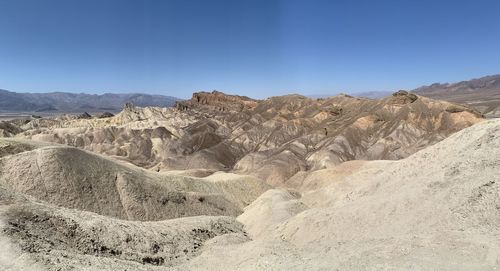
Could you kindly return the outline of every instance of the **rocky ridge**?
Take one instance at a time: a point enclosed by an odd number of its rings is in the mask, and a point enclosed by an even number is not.
[[[466,104],[471,107],[474,108],[489,118],[500,117],[500,75],[494,75],[455,83],[447,83],[443,84],[437,83],[428,86],[424,86],[413,90],[414,93],[420,95],[436,99],[440,99],[458,103]]]
[[[42,119],[34,120],[19,127],[23,131],[17,133],[17,137],[69,145],[114,157],[154,171],[197,169],[221,170],[244,174],[252,174],[267,181],[270,185],[282,185],[297,173],[331,167],[346,161],[354,160],[401,159],[437,142],[458,131],[482,120],[480,113],[465,106],[452,103],[434,100],[400,90],[387,98],[375,100],[342,95],[324,99],[312,99],[297,95],[282,96],[259,100],[216,92],[210,93],[195,93],[191,100],[179,103],[176,108],[142,108],[128,105],[117,116],[101,119],[74,119],[68,120]]]

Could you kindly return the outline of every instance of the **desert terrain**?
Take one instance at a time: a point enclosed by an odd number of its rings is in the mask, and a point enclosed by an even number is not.
[[[436,99],[441,99],[458,103],[466,104],[474,108],[479,111],[487,117],[494,118],[500,117],[500,75],[491,75],[475,79],[453,83],[436,83],[431,85],[418,88],[413,91],[416,94]]]
[[[399,91],[379,100],[345,95],[316,99],[295,95],[277,96],[260,100],[214,91],[194,93],[191,99],[176,102],[175,107],[141,107],[128,102],[119,113],[103,116],[60,115],[38,118],[18,118],[0,121],[0,267],[4,270],[494,270],[500,268],[500,223],[500,119],[486,119],[481,108],[422,96],[417,92]]]

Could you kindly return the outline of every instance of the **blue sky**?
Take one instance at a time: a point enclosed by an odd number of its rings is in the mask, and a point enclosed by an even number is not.
[[[214,89],[258,98],[289,93],[299,93],[309,95],[364,91],[390,91],[400,89],[410,89],[435,82],[451,82],[500,73],[500,1],[486,0],[465,1],[457,0],[380,0],[376,1],[268,0],[141,0],[0,0],[0,88],[25,92],[67,91],[96,93],[113,92],[143,92],[188,97],[195,91]]]

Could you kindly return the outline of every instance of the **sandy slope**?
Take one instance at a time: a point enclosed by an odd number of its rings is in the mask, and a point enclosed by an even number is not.
[[[500,119],[482,122],[463,130],[436,144],[400,161],[355,161],[332,168],[310,172],[299,173],[286,183],[290,189],[278,189],[268,190],[246,207],[238,218],[214,216],[190,217],[151,222],[122,220],[49,203],[46,198],[26,196],[29,191],[12,190],[12,184],[5,179],[0,187],[1,216],[2,224],[0,241],[7,240],[13,258],[21,256],[19,264],[34,262],[51,270],[74,268],[78,270],[352,270],[494,270],[500,268],[500,161]],[[226,195],[225,199],[233,203],[254,188],[244,187],[237,189],[224,186],[228,181],[244,178],[236,175],[219,173],[204,178],[184,177],[189,179],[184,185],[202,180],[204,189],[216,189]],[[3,164],[42,151],[53,150],[55,147],[41,147],[2,157]],[[177,176],[178,172],[171,174],[151,174],[158,178],[144,181],[159,186],[158,179]],[[5,257],[0,257],[0,264],[9,264]],[[183,191],[199,191],[192,188],[199,186],[191,186]]]
[[[228,95],[219,92],[209,93],[195,93],[192,100],[178,103],[178,109],[128,106],[117,115],[109,118],[77,119],[69,117],[47,118],[20,121],[4,122],[4,135],[68,145],[123,160],[153,171],[205,169],[215,171],[229,171],[240,174],[251,175],[267,181],[270,185],[281,186],[299,171],[325,169],[349,160],[377,160],[382,159],[397,160],[408,156],[447,137],[451,134],[483,120],[479,113],[469,108],[459,105],[418,96],[404,91],[399,91],[381,100],[374,100],[341,95],[324,99],[311,99],[298,95],[285,95],[258,101],[243,97]]]
[[[39,270],[43,267],[49,270],[117,270],[149,270],[158,266],[174,266],[197,256],[205,242],[219,235],[234,234],[241,240],[249,239],[235,218],[244,207],[270,187],[263,182],[253,177],[220,172],[201,178],[186,176],[179,172],[165,174],[148,171],[129,164],[104,157],[71,147],[16,139],[0,139],[0,243],[2,247],[0,261],[0,270]]]
[[[220,181],[215,181],[211,178],[200,178],[177,175],[163,175],[71,147],[61,146],[43,146],[43,143],[24,143],[15,140],[1,139],[5,146],[1,150],[22,151],[0,159],[0,183],[13,190],[59,206],[89,211],[112,217],[131,220],[159,220],[180,217],[200,215],[226,215],[235,216],[242,212],[242,208],[252,201],[269,187],[261,181],[251,176],[239,176],[223,173],[218,174]]]
[[[323,183],[320,189],[307,193],[299,200],[282,190],[268,191],[251,204],[239,218],[254,237],[253,241],[227,247],[213,246],[187,266],[207,270],[214,266],[221,270],[390,270],[494,270],[500,268],[500,177],[500,120],[478,124],[462,131],[439,143],[403,160],[394,162],[384,161],[367,162],[353,173],[340,182],[333,180]],[[303,203],[314,206],[300,213]],[[323,179],[327,179],[331,176],[324,171]]]

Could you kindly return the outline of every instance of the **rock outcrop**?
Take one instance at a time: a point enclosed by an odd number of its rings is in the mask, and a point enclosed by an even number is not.
[[[92,117],[89,113],[85,112],[77,116],[77,119],[91,119]]]
[[[415,102],[418,98],[418,96],[412,93],[410,93],[404,90],[400,90],[400,91],[393,93],[390,101],[392,104],[399,105],[404,105],[406,104]]]
[[[176,102],[176,107],[181,110],[185,110],[190,108],[197,107],[199,108],[200,106],[208,108],[212,110],[224,112],[229,111],[236,111],[236,112],[255,107],[257,105],[257,101],[245,96],[232,95],[228,95],[218,91],[214,91],[210,93],[206,92],[198,92],[193,94],[191,100],[184,101],[180,101]]]
[[[22,132],[22,129],[21,129],[17,126],[16,125],[9,122],[4,121],[0,121],[0,136],[5,137],[10,137]]]

